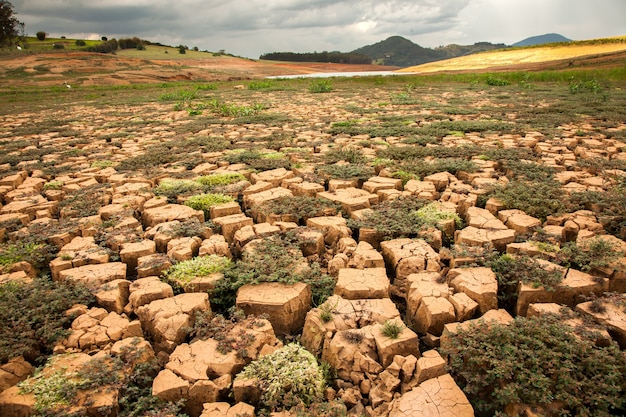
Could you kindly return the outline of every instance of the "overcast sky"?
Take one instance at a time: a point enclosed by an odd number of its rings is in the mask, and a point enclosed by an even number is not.
[[[284,51],[307,52],[329,50],[347,52],[385,39],[394,35],[400,35],[422,46],[433,47],[454,43],[469,44],[482,41],[511,44],[531,36],[549,33],[558,33],[575,40],[626,35],[626,0],[323,0],[71,0],[10,0],[20,21],[25,22],[27,34],[34,36],[37,31],[45,31],[51,36],[65,36],[69,38],[98,39],[102,36],[119,38],[136,36],[151,41],[174,46],[182,44],[202,50],[217,51],[223,49],[233,54],[257,59],[261,53]]]

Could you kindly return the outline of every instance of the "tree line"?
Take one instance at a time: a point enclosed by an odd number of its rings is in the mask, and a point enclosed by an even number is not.
[[[335,52],[329,52],[325,51],[323,52],[304,53],[284,52],[277,52],[267,53],[260,56],[261,60],[289,61],[292,62],[325,62],[347,64],[371,64],[372,59],[368,56],[362,54],[350,52],[349,53]]]

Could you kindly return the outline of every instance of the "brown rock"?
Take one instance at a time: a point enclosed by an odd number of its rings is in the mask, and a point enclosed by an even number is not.
[[[446,362],[436,350],[432,349],[425,352],[422,355],[417,361],[415,371],[415,383],[418,385],[427,380],[441,376],[446,374]]]
[[[166,204],[166,205],[148,209],[144,209],[142,216],[142,222],[145,228],[152,227],[160,223],[176,220],[183,221],[195,218],[202,223],[204,222],[204,213],[199,210],[195,210],[187,206],[175,204]]]
[[[169,284],[162,282],[157,276],[150,276],[152,277],[141,278],[131,283],[129,287],[129,304],[132,311],[136,311],[137,308],[150,303],[156,300],[172,297],[174,296],[172,288]]]
[[[593,320],[599,324],[604,325],[623,350],[626,349],[626,312],[624,312],[623,303],[626,298],[622,293],[621,299],[606,300],[600,299],[601,309],[594,308],[593,301],[583,303],[576,305],[576,310],[584,314],[593,318]]]
[[[99,305],[111,312],[111,311],[120,314],[124,311],[124,307],[128,304],[130,281],[124,280],[115,280],[104,284],[94,294]]]
[[[399,318],[400,314],[395,304],[389,298],[377,299],[347,300],[337,295],[332,295],[321,307],[310,310],[307,314],[300,342],[310,351],[320,355],[323,347],[327,347],[335,332],[339,330],[354,329]],[[324,315],[327,320],[322,319],[322,311],[327,311]]]
[[[34,371],[34,367],[30,363],[25,360],[23,356],[19,356],[11,359],[0,367],[0,392],[1,392],[15,385],[19,382],[25,380]]]
[[[384,259],[380,252],[375,249],[371,244],[361,241],[353,252],[353,257],[349,264],[352,267],[357,269],[372,268],[385,268],[385,264]]]
[[[498,288],[497,279],[494,272],[490,268],[482,267],[473,267],[469,268],[456,268],[449,271],[448,278],[452,287],[458,292],[464,293],[477,303],[480,313],[483,314],[489,310],[498,308],[497,290]]]
[[[167,255],[172,259],[179,262],[192,259],[193,257],[198,255],[200,246],[202,241],[200,237],[195,236],[193,237],[183,237],[170,240],[167,245]]]
[[[131,275],[135,275],[139,258],[156,253],[156,245],[154,241],[150,240],[144,240],[142,241],[123,244],[120,253],[121,261],[127,264],[127,269]]]
[[[401,292],[406,291],[406,279],[410,274],[422,272],[426,271],[431,272],[437,272],[441,269],[439,256],[427,242],[422,239],[414,239],[403,238],[381,242],[382,254],[388,269],[395,272],[395,279],[393,283]]]
[[[206,311],[210,310],[208,298],[208,294],[204,293],[185,293],[173,297],[153,301],[149,304],[137,308],[136,312],[144,328],[153,338],[155,342],[155,350],[159,351],[163,350],[167,352],[173,351],[175,347],[183,341],[186,335],[186,330],[192,326],[194,321],[194,315],[196,311]]]
[[[487,245],[491,245],[500,251],[505,251],[506,245],[515,241],[515,231],[510,229],[483,229],[469,226],[461,230],[456,230],[454,239],[456,244],[462,244],[470,246],[474,246],[483,247]]]
[[[231,215],[241,214],[241,208],[238,202],[234,201],[232,202],[224,203],[216,205],[210,207],[209,215],[212,220],[219,217],[223,217]]]
[[[319,217],[311,218],[306,221],[306,226],[315,230],[317,230],[323,233],[326,244],[332,247],[342,238],[351,236],[352,232],[347,226],[347,222],[344,218],[336,216],[326,216],[324,217]]]
[[[478,309],[478,304],[465,293],[457,293],[448,298],[448,299],[454,307],[456,316],[456,321],[462,322],[472,318]]]
[[[430,379],[424,382],[417,387],[405,394],[392,405],[389,417],[413,417],[417,416],[442,417],[473,417],[474,413],[473,409],[462,390],[456,384],[448,373],[439,377]]]
[[[528,215],[524,212],[520,210],[503,210],[498,213],[498,218],[509,228],[520,234],[526,235],[532,233],[534,230],[542,225],[541,220]]]
[[[344,268],[339,270],[337,281],[335,288],[334,293],[348,299],[385,298],[389,297],[389,280],[387,276],[385,268],[374,268],[358,269]]]
[[[231,407],[229,403],[221,402],[217,402],[215,403],[209,403],[204,405],[204,410],[200,417],[254,417],[255,415],[253,406],[245,403],[238,403]]]
[[[223,235],[215,234],[209,238],[202,241],[199,251],[198,255],[201,256],[208,255],[212,255],[212,254],[226,257],[230,259],[232,255],[227,242]]]
[[[137,278],[143,278],[153,276],[159,276],[163,272],[170,268],[172,264],[171,260],[165,255],[161,253],[157,253],[155,254],[149,255],[138,258],[137,263]]]
[[[214,219],[214,223],[221,227],[222,234],[228,243],[232,243],[236,231],[246,226],[253,226],[253,219],[243,214],[235,214],[232,215],[221,217]]]
[[[248,284],[241,287],[237,293],[236,305],[247,314],[261,315],[266,313],[277,335],[294,334],[302,329],[306,315],[311,306],[311,291],[309,285],[302,283],[291,284],[275,283],[262,283],[258,284]]]
[[[59,281],[70,280],[79,282],[91,288],[97,288],[106,283],[112,281],[119,279],[125,279],[127,266],[125,263],[119,262],[111,262],[113,263],[108,263],[92,265],[87,265],[75,268],[68,269],[59,272]]]
[[[372,333],[374,337],[376,345],[379,361],[385,369],[393,362],[395,355],[404,356],[412,355],[416,357],[420,357],[419,346],[419,340],[417,335],[403,324],[400,320],[395,320],[388,323],[398,323],[402,328],[401,333],[395,338],[391,338],[384,335],[382,331],[384,324],[377,324],[373,326]]]
[[[152,394],[164,401],[170,401],[175,402],[187,397],[188,395],[190,385],[189,382],[181,378],[169,369],[162,369],[153,381]]]

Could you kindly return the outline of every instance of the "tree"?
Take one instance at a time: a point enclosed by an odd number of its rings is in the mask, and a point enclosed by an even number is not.
[[[38,31],[36,34],[37,39],[40,41],[44,41],[46,37],[46,32],[42,31]]]
[[[15,38],[22,35],[24,30],[24,24],[16,19],[12,4],[5,0],[0,0],[0,46],[10,46]]]

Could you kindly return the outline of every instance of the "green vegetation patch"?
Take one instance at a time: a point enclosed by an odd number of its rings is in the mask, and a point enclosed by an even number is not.
[[[210,255],[206,256],[200,256],[184,261],[178,262],[163,273],[168,279],[178,281],[187,282],[197,277],[202,277],[221,272],[232,266],[230,259],[217,255]]]
[[[341,205],[324,198],[305,196],[287,196],[268,201],[255,208],[257,212],[267,215],[273,214],[280,215],[292,215],[296,217],[299,223],[303,223],[308,219],[313,217],[328,216],[336,215]]]
[[[260,408],[269,411],[282,411],[301,404],[305,406],[322,399],[323,392],[325,385],[325,376],[315,357],[300,345],[292,343],[268,355],[262,357],[246,366],[237,376],[238,380],[252,379],[258,381],[261,392]]]
[[[450,373],[468,397],[478,416],[502,415],[505,406],[512,404],[522,404],[546,410],[558,403],[561,415],[582,416],[598,416],[621,415],[626,405],[626,362],[616,343],[606,347],[598,347],[590,340],[579,336],[557,316],[545,316],[537,318],[517,318],[509,325],[480,322],[451,335],[446,348],[442,353],[448,357]]]
[[[37,278],[30,284],[11,282],[0,285],[0,346],[0,363],[4,363],[11,358],[24,355],[31,360],[37,360],[43,355],[49,354],[58,340],[67,335],[67,330],[73,318],[66,315],[66,311],[75,304],[91,304],[94,300],[88,289],[71,281],[65,282],[53,282],[46,278]]]
[[[222,194],[216,193],[204,193],[190,196],[185,202],[185,205],[194,209],[203,211],[206,219],[210,218],[210,208],[217,205],[227,203],[234,201],[232,197]]]
[[[487,262],[487,264],[494,272],[498,281],[498,303],[500,308],[504,308],[514,316],[516,311],[518,288],[520,283],[528,284],[534,287],[542,287],[548,291],[554,291],[564,278],[564,271],[557,269],[548,269],[536,259],[525,255],[515,256],[505,254]]]
[[[235,304],[236,292],[242,286],[248,284],[256,284],[264,282],[278,282],[288,284],[303,282],[310,285],[314,304],[318,305],[322,303],[333,293],[335,282],[333,278],[323,274],[317,263],[309,264],[303,255],[300,247],[303,242],[298,234],[291,232],[287,232],[260,240],[254,244],[254,250],[245,252],[240,260],[231,268],[225,270],[223,279],[217,282],[216,287],[211,296],[211,305],[216,311],[225,312]]]

